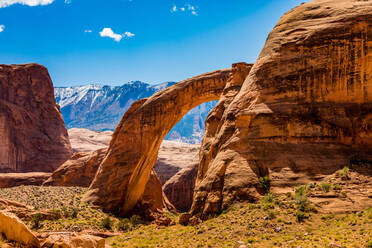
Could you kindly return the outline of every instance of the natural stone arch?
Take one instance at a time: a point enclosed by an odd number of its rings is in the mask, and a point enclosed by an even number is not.
[[[223,91],[228,80],[234,73],[238,73],[249,66],[244,63],[234,64],[232,69],[219,70],[186,80],[159,92],[147,99],[143,99],[135,102],[125,114],[114,132],[107,154],[100,166],[94,179],[84,199],[92,204],[105,210],[121,215],[128,214],[135,206],[140,199],[144,191],[146,184],[149,179],[151,171],[156,161],[159,148],[164,138],[173,127],[188,111],[201,104],[209,101],[218,100]]]

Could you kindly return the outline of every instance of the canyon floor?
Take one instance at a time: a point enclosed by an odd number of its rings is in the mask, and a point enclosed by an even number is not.
[[[255,203],[237,203],[219,215],[204,222],[186,226],[179,224],[180,214],[164,213],[171,221],[170,226],[159,226],[154,223],[144,222],[137,216],[127,219],[121,219],[98,210],[90,208],[86,203],[80,201],[87,189],[79,187],[56,187],[22,186],[0,189],[0,198],[25,204],[24,211],[13,209],[16,214],[40,237],[53,233],[70,232],[86,233],[105,237],[107,246],[113,247],[264,247],[372,247],[372,207],[371,200],[372,193],[371,178],[346,167],[321,182],[298,186],[286,192],[267,193],[262,200]],[[20,247],[3,239],[0,243],[0,247]]]

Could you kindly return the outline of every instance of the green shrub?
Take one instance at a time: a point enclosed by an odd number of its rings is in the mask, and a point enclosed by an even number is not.
[[[318,213],[318,210],[315,206],[311,205],[310,207],[309,205],[308,211],[315,213]]]
[[[145,224],[144,223],[141,217],[137,215],[133,215],[130,219],[130,221],[133,226],[137,226],[141,224]]]
[[[75,207],[74,207],[70,210],[72,210],[71,215],[72,218],[76,218],[77,217],[79,212],[79,208]]]
[[[327,183],[322,183],[321,185],[321,189],[326,192],[329,192],[331,188],[331,184]]]
[[[337,175],[341,177],[341,178],[345,180],[349,180],[350,178],[350,170],[349,168],[345,166],[345,167],[337,172]]]
[[[272,203],[274,201],[275,197],[272,193],[268,193],[264,196],[263,201],[263,202],[270,203]]]
[[[270,210],[268,211],[267,212],[269,221],[270,220],[271,220],[275,218],[275,212]]]
[[[370,240],[366,243],[366,247],[368,248],[372,248],[372,239]]]
[[[40,213],[38,213],[36,214],[31,217],[31,222],[32,228],[37,229],[39,229],[41,227],[40,223],[41,223],[43,219],[43,215]]]
[[[296,215],[296,218],[297,222],[303,222],[304,220],[309,218],[309,216],[305,213],[301,211],[297,211],[295,215]]]
[[[108,215],[106,218],[102,219],[101,223],[102,227],[103,227],[108,230],[110,230],[112,225],[112,222],[110,217]]]
[[[59,209],[53,209],[49,211],[49,215],[50,214],[52,219],[55,220],[61,219],[62,217],[62,211]]]
[[[122,231],[125,231],[126,232],[131,230],[131,221],[127,218],[123,218],[123,220],[122,218],[118,224],[118,229]]]
[[[265,177],[260,177],[259,180],[259,187],[266,191],[267,192],[269,191],[270,187],[270,178],[267,176],[263,176]]]
[[[339,191],[337,190],[342,190],[342,188],[339,184],[335,184],[334,186],[333,184],[333,190]]]
[[[301,211],[305,211],[306,208],[308,204],[307,193],[307,186],[305,185],[301,185],[303,186],[298,186],[295,190],[295,200],[296,206],[297,204]]]

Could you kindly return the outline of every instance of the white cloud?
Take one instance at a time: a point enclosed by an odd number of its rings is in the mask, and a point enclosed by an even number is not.
[[[92,33],[92,30],[88,29],[84,30],[84,33]]]
[[[117,42],[120,42],[123,37],[123,35],[118,34],[114,33],[112,29],[110,28],[105,28],[100,32],[99,33],[101,37],[108,37],[113,39]]]
[[[0,25],[0,32],[3,32],[5,28],[5,25]]]
[[[173,6],[171,10],[172,13],[179,11],[184,12],[189,12],[193,15],[198,15],[196,11],[196,7],[190,4],[185,4],[185,5],[181,7],[177,7],[176,5]]]
[[[129,38],[133,37],[136,35],[132,33],[127,31],[128,32],[126,32],[123,34]]]
[[[72,2],[72,0],[64,0],[64,3],[67,4],[71,4]]]
[[[10,6],[15,4],[19,4],[31,6],[46,5],[50,4],[54,2],[54,0],[0,0],[0,8],[2,8]]]
[[[136,35],[128,31],[123,34],[118,34],[114,33],[112,29],[110,28],[105,28],[100,32],[99,33],[101,37],[108,37],[113,39],[117,42],[120,42],[123,38],[128,37],[126,38],[131,38],[135,36]],[[91,30],[85,30],[85,32],[91,32]]]

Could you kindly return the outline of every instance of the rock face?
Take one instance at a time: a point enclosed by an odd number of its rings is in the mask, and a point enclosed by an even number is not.
[[[107,148],[103,148],[96,151],[90,152],[80,152],[76,153],[67,161],[56,170],[42,185],[49,186],[72,186],[89,187],[97,171],[99,165],[102,161],[107,151]]]
[[[7,240],[9,240],[17,242],[27,246],[31,248],[36,247],[40,247],[39,241],[36,237],[26,225],[14,215],[6,212],[4,211],[0,211],[0,233],[4,234]]]
[[[22,185],[35,185],[40,186],[47,179],[51,176],[51,173],[33,172],[29,172],[31,173],[8,173],[0,174],[0,188],[5,188],[14,187]]]
[[[53,85],[49,75],[47,69],[37,64],[27,64],[25,65],[0,65],[0,141],[0,172],[30,172],[35,171],[50,172],[57,168],[71,156],[71,148],[66,129],[59,108],[54,99]]]
[[[81,247],[88,248],[105,248],[105,239],[98,237],[86,234],[66,233],[68,234],[58,234],[50,235],[41,245],[42,248],[83,248]]]
[[[190,79],[184,81],[157,93],[150,98],[137,101],[131,107],[125,114],[115,131],[107,154],[100,166],[95,178],[87,194],[85,195],[84,200],[109,211],[124,215],[131,211],[143,194],[146,185],[149,179],[151,171],[156,161],[159,148],[163,139],[176,123],[190,110],[202,103],[219,99],[227,81],[236,68],[235,65],[233,69],[221,70],[209,73]]]
[[[196,183],[192,213],[206,217],[219,212],[235,200],[243,199],[247,200],[259,197],[262,191],[258,182],[260,177],[269,176],[273,185],[278,181],[286,182],[288,186],[299,182],[295,179],[301,177],[314,177],[318,174],[327,175],[357,159],[365,161],[372,161],[372,2],[352,0],[316,0],[302,5],[285,14],[270,34],[262,52],[250,72],[237,96],[217,114],[218,106],[208,119],[206,136],[202,144],[201,160]]]
[[[163,189],[164,193],[177,210],[181,212],[185,212],[189,211],[192,204],[195,182],[198,170],[198,162],[181,170],[164,184]]]

